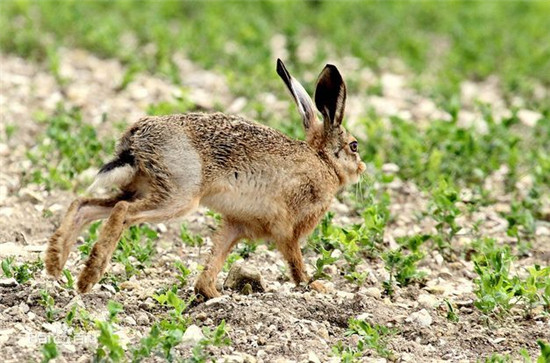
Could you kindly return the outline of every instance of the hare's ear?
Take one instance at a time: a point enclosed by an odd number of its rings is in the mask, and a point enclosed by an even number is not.
[[[291,76],[282,61],[278,58],[277,63],[277,73],[282,78],[295,101],[298,107],[298,109],[302,117],[305,129],[307,130],[315,123],[315,113],[313,103],[306,91],[300,83]]]
[[[340,126],[341,125],[344,114],[346,95],[346,89],[345,84],[337,68],[333,65],[327,64],[321,73],[318,80],[315,93],[315,100],[316,106],[323,116],[324,126],[326,130]]]

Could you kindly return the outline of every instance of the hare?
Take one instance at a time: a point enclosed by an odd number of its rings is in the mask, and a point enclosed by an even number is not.
[[[222,226],[213,238],[214,244],[203,270],[195,283],[195,291],[206,299],[220,296],[215,285],[216,278],[227,256],[241,238],[272,240],[288,263],[295,284],[311,283],[312,288],[322,289],[322,283],[308,281],[300,248],[300,240],[311,232],[328,209],[334,195],[345,185],[356,182],[365,169],[365,164],[360,160],[357,140],[342,127],[347,89],[335,65],[327,64],[319,76],[315,93],[315,103],[323,118],[322,123],[318,118],[312,101],[303,87],[292,78],[280,58],[277,62],[277,71],[297,104],[306,134],[306,142],[292,139],[272,128],[234,116],[219,113],[209,114],[195,113],[142,118],[125,132],[118,144],[116,157],[101,168],[90,190],[100,187],[119,187],[120,193],[108,198],[79,198],[73,201],[59,227],[49,240],[45,261],[47,273],[58,278],[65,264],[70,250],[81,230],[93,220],[108,218],[78,279],[77,288],[82,293],[89,292],[103,275],[124,229],[139,222],[158,222],[185,215],[203,205],[223,215]]]

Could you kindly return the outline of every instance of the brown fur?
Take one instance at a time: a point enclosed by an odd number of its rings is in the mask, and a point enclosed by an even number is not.
[[[71,247],[82,228],[95,219],[108,218],[78,280],[78,291],[87,292],[101,278],[124,229],[133,224],[145,221],[155,222],[185,215],[202,204],[223,215],[223,224],[215,236],[213,248],[204,268],[195,285],[196,292],[209,299],[219,295],[215,287],[215,280],[227,256],[241,238],[264,238],[272,240],[288,263],[293,280],[298,284],[310,281],[306,275],[299,241],[310,233],[327,210],[335,193],[346,184],[356,181],[365,168],[357,153],[352,151],[349,145],[355,139],[341,127],[345,96],[345,87],[335,66],[327,66],[321,75],[316,93],[327,93],[319,101],[316,94],[317,107],[326,116],[322,123],[312,113],[313,103],[303,89],[298,89],[295,80],[285,81],[298,105],[307,101],[307,114],[303,113],[308,142],[294,140],[276,130],[239,117],[222,114],[191,114],[156,117],[145,117],[129,128],[122,137],[118,149],[118,159],[104,166],[97,179],[106,178],[123,164],[121,154],[129,162],[124,167],[129,176],[120,186],[122,193],[116,197],[102,199],[96,198],[78,199],[73,202],[59,228],[50,239],[46,257],[47,272],[56,277],[60,275]],[[318,283],[311,285],[317,289],[322,289],[322,285]],[[327,92],[326,87],[338,87]],[[290,77],[287,71],[282,77]]]

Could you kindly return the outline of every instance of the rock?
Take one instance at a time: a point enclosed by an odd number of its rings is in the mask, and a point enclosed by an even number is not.
[[[525,109],[522,109],[518,111],[517,116],[522,123],[527,126],[533,127],[536,125],[537,121],[543,117],[540,113],[533,111]]]
[[[21,313],[26,314],[28,311],[29,313],[30,308],[29,307],[25,302],[21,302],[19,305],[19,309]]]
[[[229,272],[227,277],[224,283],[224,288],[231,289],[238,291],[242,291],[246,284],[250,284],[253,292],[265,292],[266,288],[265,282],[259,271],[254,267],[241,263],[239,264],[234,264]]]
[[[430,294],[420,294],[417,299],[418,302],[421,307],[428,309],[432,309],[439,305],[439,301],[437,298]]]
[[[367,296],[374,298],[378,300],[381,298],[381,291],[379,288],[375,287],[369,287],[364,290],[364,294]]]
[[[433,320],[427,310],[423,309],[421,310],[413,313],[409,315],[409,317],[404,321],[411,323],[412,323],[420,327],[428,327],[432,324]]]
[[[138,325],[147,325],[149,324],[149,320],[148,315],[142,312],[138,314],[136,318],[136,321]]]
[[[15,278],[2,278],[4,279],[0,279],[0,287],[14,287],[18,285],[17,280],[16,282]]]
[[[313,351],[309,351],[308,353],[308,357],[307,362],[310,363],[319,363],[321,362],[318,356]]]
[[[218,304],[223,304],[227,302],[229,298],[227,295],[226,295],[211,299],[205,302],[205,306],[210,306]]]
[[[129,281],[125,281],[119,284],[120,289],[123,290],[134,290],[138,288],[139,286],[137,282],[131,281],[127,280]]]
[[[4,243],[0,243],[0,257],[16,256],[20,256],[23,255],[23,249],[21,245],[15,242],[8,242]]]
[[[22,202],[28,201],[34,204],[44,203],[44,198],[38,193],[32,190],[27,188],[24,188],[19,191],[20,199]]]
[[[126,316],[123,320],[123,322],[129,325],[135,326],[136,325],[136,321],[133,317],[129,316]]]
[[[195,345],[205,338],[202,332],[202,331],[197,325],[193,324],[188,327],[183,335],[181,343],[184,345],[190,346],[194,346]]]

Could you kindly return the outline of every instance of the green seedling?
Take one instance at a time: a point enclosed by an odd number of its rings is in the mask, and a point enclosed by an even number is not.
[[[191,270],[180,261],[175,261],[175,265],[179,273],[176,277],[179,282],[179,286],[180,288],[185,287],[188,283],[188,277],[191,273]]]
[[[74,278],[70,271],[67,269],[63,269],[63,274],[67,282],[62,285],[65,287],[65,288],[73,290],[74,288]]]
[[[52,323],[56,318],[59,312],[59,310],[55,308],[55,303],[54,298],[46,291],[41,289],[40,294],[40,301],[39,301],[42,306],[44,306],[46,315],[46,320],[50,323]]]
[[[23,284],[29,281],[37,272],[41,271],[44,267],[43,261],[39,258],[33,262],[25,262],[19,265],[15,265],[13,257],[8,257],[2,261],[1,267],[4,275],[9,278],[13,277],[18,283]]]
[[[47,342],[43,345],[41,350],[42,352],[42,358],[41,362],[43,363],[47,363],[56,358],[60,355],[59,354],[56,343],[52,337],[49,337]]]
[[[204,240],[201,235],[197,234],[193,234],[190,232],[185,224],[180,225],[180,237],[184,245],[191,247],[202,247],[204,244]]]
[[[395,334],[395,331],[384,326],[378,325],[372,325],[363,320],[354,319],[350,319],[348,329],[345,335],[347,336],[358,335],[359,338],[356,347],[344,347],[340,341],[333,349],[333,352],[339,355],[344,362],[354,362],[368,349],[372,349],[381,357],[391,359],[395,354],[387,348],[387,345],[389,337]]]

